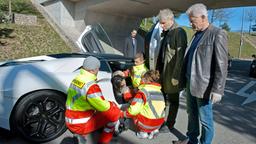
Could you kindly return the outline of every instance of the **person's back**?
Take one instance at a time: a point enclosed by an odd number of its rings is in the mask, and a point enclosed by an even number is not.
[[[132,101],[130,107],[123,113],[124,117],[133,119],[138,130],[137,135],[140,138],[147,138],[152,139],[157,132],[158,134],[158,130],[160,127],[164,122],[165,112],[164,113],[165,107],[165,102],[164,97],[161,91],[161,86],[158,82],[160,76],[158,71],[150,70],[143,75],[142,82],[143,84],[140,85],[138,89],[139,89]]]
[[[104,127],[103,131],[98,141],[100,143],[107,143],[111,140],[113,135],[114,129],[116,123],[119,118],[120,113],[120,109],[116,105],[116,104],[105,99],[98,84],[96,82],[97,74],[99,70],[100,65],[100,61],[94,57],[90,56],[85,59],[82,67],[79,74],[73,79],[68,90],[68,94],[66,104],[65,118],[66,124],[69,130],[74,133],[83,136],[88,134],[96,130]],[[104,119],[104,121],[101,120]]]

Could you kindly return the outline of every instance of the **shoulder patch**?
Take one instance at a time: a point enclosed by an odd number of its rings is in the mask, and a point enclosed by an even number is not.
[[[81,88],[86,84],[78,80],[74,79],[72,82],[72,84],[73,84],[79,88],[81,89]]]

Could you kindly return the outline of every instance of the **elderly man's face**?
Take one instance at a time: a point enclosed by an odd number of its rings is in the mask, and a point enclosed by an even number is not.
[[[206,18],[204,17],[206,16],[189,16],[190,24],[195,31],[200,31],[204,30],[206,24],[208,24],[208,22]]]
[[[161,19],[160,22],[160,24],[163,30],[166,31],[171,28],[174,23],[173,19]]]

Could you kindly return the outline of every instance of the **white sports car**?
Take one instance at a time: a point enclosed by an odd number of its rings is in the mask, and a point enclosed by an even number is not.
[[[77,44],[80,48],[83,54],[60,54],[40,56],[19,59],[11,61],[0,62],[0,127],[18,133],[26,139],[33,142],[46,142],[55,139],[66,131],[64,117],[66,94],[68,88],[71,81],[79,72],[84,60],[87,56],[92,55],[100,59],[101,63],[100,70],[97,77],[104,96],[111,101],[115,101],[111,82],[112,72],[118,70],[125,70],[133,65],[133,60],[130,58],[126,58],[118,51],[114,49],[110,40],[100,25],[94,26],[87,26],[85,30],[79,38]],[[157,23],[146,36],[147,50],[146,54],[149,59],[148,63],[150,69],[154,69],[156,62],[156,57],[159,52],[160,36],[161,29]]]
[[[114,97],[112,89],[111,80],[110,82],[112,72],[119,69],[124,70],[133,64],[131,59],[125,58],[122,56],[107,54],[57,54],[55,55],[41,56],[15,60],[16,61],[9,61],[0,63],[0,121],[0,127],[10,130],[14,130],[28,140],[34,142],[44,142],[49,141],[61,135],[66,130],[64,118],[66,92],[71,81],[77,73],[78,74],[85,58],[90,55],[93,55],[99,58],[101,62],[101,67],[97,77],[104,96],[108,99],[114,101]]]

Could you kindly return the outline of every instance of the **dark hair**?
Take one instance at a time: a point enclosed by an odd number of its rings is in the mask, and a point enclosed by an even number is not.
[[[114,90],[119,90],[121,86],[121,83],[125,78],[119,75],[115,75],[115,76],[111,78],[111,81],[113,85]]]
[[[160,76],[160,75],[158,70],[150,70],[146,72],[143,76],[143,78],[144,78],[150,82],[159,82]]]

